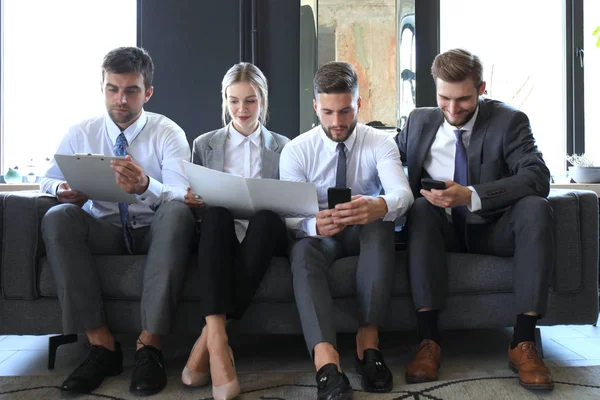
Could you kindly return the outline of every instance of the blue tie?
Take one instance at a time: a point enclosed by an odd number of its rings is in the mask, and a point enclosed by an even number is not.
[[[462,138],[464,131],[462,130],[454,130],[456,138],[454,169],[454,182],[455,182],[463,186],[468,186],[468,174],[467,153]],[[460,206],[452,208],[452,219],[455,227],[461,237],[461,241],[465,239],[465,232],[466,216],[468,212],[467,206]]]
[[[118,204],[124,237],[125,244],[127,249],[130,254],[133,254],[133,239],[130,231],[129,231],[127,222],[128,220],[128,210],[129,204],[125,203],[118,203]],[[115,155],[120,156],[126,156],[127,154],[126,149],[127,151],[128,143],[125,134],[121,133],[117,138],[114,148]]]

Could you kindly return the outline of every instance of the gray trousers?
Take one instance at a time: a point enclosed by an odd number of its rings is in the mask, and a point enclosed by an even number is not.
[[[513,272],[515,315],[533,311],[541,315],[545,314],[554,261],[554,248],[552,208],[546,198],[535,196],[528,196],[519,200],[495,221],[484,224],[468,224],[466,231],[466,243],[461,244],[452,224],[448,220],[444,209],[431,205],[425,198],[417,198],[409,211],[408,222],[408,249],[410,282],[414,304],[417,309],[424,307],[435,309],[443,308],[448,289],[448,274],[446,260],[446,252],[467,252],[505,257],[514,257],[515,268]]]
[[[312,358],[314,346],[322,342],[330,343],[337,348],[333,301],[328,282],[331,278],[330,268],[335,260],[345,257],[358,255],[358,264],[356,274],[356,295],[358,306],[358,318],[360,326],[369,325],[383,326],[393,282],[395,261],[394,232],[393,222],[384,222],[379,220],[367,225],[357,225],[348,227],[333,237],[310,237],[301,239],[294,243],[290,257],[295,297],[308,350]]]
[[[42,222],[42,234],[46,246],[48,259],[56,281],[58,296],[63,315],[63,330],[65,334],[77,333],[102,326],[106,323],[103,303],[101,283],[93,255],[118,255],[127,253],[121,228],[93,217],[75,204],[62,204],[49,209]],[[153,334],[169,334],[177,299],[182,286],[195,229],[195,220],[189,208],[181,202],[172,201],[159,206],[150,226],[132,230],[135,254],[147,254],[143,275],[141,303],[141,314],[142,328]]]

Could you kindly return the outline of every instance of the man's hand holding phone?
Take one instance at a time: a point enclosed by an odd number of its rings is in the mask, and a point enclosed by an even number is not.
[[[424,178],[421,180],[423,189],[419,191],[432,205],[443,208],[451,208],[471,204],[471,199],[472,191],[467,187],[461,185],[449,180],[443,182]],[[445,189],[440,187],[440,183],[444,184]]]
[[[383,217],[388,213],[387,204],[383,198],[379,197],[374,197],[357,195],[352,197],[350,202],[342,203],[335,206],[332,215],[336,223],[346,226],[353,225],[365,225]]]
[[[337,223],[334,219],[333,215],[336,205],[346,203],[351,201],[351,188],[328,188],[328,210],[323,210],[316,214],[316,222],[317,234],[329,237],[341,232],[345,228],[344,224]]]

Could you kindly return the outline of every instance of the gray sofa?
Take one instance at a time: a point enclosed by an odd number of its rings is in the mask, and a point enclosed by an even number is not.
[[[56,295],[56,288],[45,254],[45,248],[40,235],[41,220],[46,211],[56,203],[55,198],[34,192],[0,193],[0,239],[1,243],[0,274],[0,335],[61,333],[61,311]],[[596,194],[588,191],[552,190],[549,198],[554,211],[557,252],[550,292],[548,314],[539,322],[544,325],[567,324],[595,324],[598,315],[598,203]],[[449,254],[449,296],[446,309],[440,314],[442,329],[467,328],[489,328],[511,326],[514,322],[512,291],[513,259],[473,254]],[[240,333],[296,334],[302,332],[294,301],[290,268],[287,259],[275,258],[272,263],[251,306],[240,324]],[[140,331],[139,301],[141,290],[140,282],[145,256],[97,256],[96,260],[102,281],[108,324],[115,333],[136,333]],[[335,303],[339,310],[334,316],[339,332],[354,332],[357,328],[354,297],[356,257],[337,260],[331,268],[331,285]],[[399,250],[392,298],[389,307],[386,330],[410,330],[417,327],[407,281],[406,253]],[[187,277],[172,329],[173,333],[198,333],[203,325],[197,314],[197,292],[196,257],[191,257]]]

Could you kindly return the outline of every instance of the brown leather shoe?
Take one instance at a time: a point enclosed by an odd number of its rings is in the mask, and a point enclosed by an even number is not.
[[[441,348],[435,341],[428,339],[423,339],[415,351],[415,355],[410,363],[406,366],[406,381],[409,383],[419,383],[433,381],[437,380],[440,366],[441,356]]]
[[[519,373],[520,384],[527,389],[536,390],[552,390],[554,386],[551,373],[539,357],[534,342],[530,341],[520,342],[515,348],[511,350],[509,345],[508,356],[509,354],[509,368],[515,372]]]

